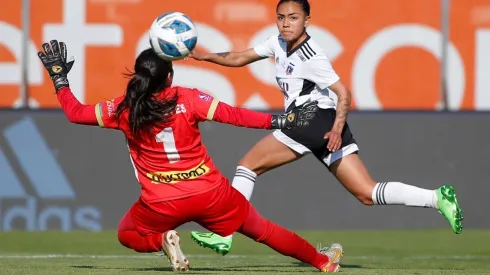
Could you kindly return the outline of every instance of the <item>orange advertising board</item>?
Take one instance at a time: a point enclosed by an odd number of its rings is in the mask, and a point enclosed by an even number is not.
[[[126,69],[131,69],[137,53],[148,46],[147,30],[155,17],[167,11],[180,11],[189,15],[199,28],[198,47],[203,50],[218,52],[244,50],[276,33],[275,20],[276,0],[183,0],[177,1],[151,0],[31,0],[30,42],[27,55],[29,90],[32,106],[52,108],[59,106],[50,81],[36,55],[43,42],[55,39],[67,42],[69,54],[75,56],[75,65],[69,77],[73,92],[82,102],[92,104],[123,94],[127,80],[122,76]],[[440,1],[429,0],[312,0],[311,26],[308,31],[329,55],[337,72],[353,92],[353,108],[363,110],[436,110],[440,105],[440,65],[442,35],[440,31],[441,13]],[[447,51],[448,61],[446,84],[448,102],[451,110],[490,110],[490,2],[486,0],[453,0],[451,6],[450,46]],[[175,84],[201,89],[232,105],[256,108],[283,108],[283,96],[276,85],[272,60],[264,60],[242,68],[229,68],[192,60],[182,60],[174,63],[176,73]],[[15,105],[19,98],[21,75],[20,64],[23,57],[21,50],[21,1],[6,1],[0,11],[0,106],[7,107]]]

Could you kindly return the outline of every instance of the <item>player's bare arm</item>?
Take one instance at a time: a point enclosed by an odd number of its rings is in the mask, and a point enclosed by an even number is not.
[[[341,135],[347,119],[351,103],[351,93],[345,84],[340,80],[328,87],[336,94],[338,98],[337,107],[336,117],[332,128],[330,132],[326,133],[325,138],[329,140],[327,147],[332,152],[339,150],[342,142]]]
[[[263,59],[265,58],[258,55],[253,48],[240,52],[232,52],[210,53],[203,53],[197,50],[192,51],[190,56],[195,59],[201,61],[205,61],[213,63],[224,66],[233,67],[241,67],[259,60]]]
[[[329,89],[333,91],[338,97],[336,118],[334,123],[333,130],[341,133],[346,122],[351,103],[351,93],[345,84],[340,80],[330,86]]]

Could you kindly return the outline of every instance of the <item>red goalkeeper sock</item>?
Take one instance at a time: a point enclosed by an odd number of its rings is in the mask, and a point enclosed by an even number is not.
[[[328,256],[317,252],[315,248],[305,240],[293,232],[286,229],[264,218],[251,206],[247,219],[238,232],[257,241],[265,244],[285,256],[289,256],[320,269],[327,264],[329,260]]]

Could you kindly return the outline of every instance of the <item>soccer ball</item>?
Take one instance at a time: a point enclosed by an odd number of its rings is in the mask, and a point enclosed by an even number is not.
[[[159,16],[159,17],[154,20],[151,26],[149,34],[149,38],[151,46],[155,53],[161,58],[168,61],[173,61],[186,58],[196,46],[198,34],[195,26],[192,20],[186,15],[180,12],[169,12]]]

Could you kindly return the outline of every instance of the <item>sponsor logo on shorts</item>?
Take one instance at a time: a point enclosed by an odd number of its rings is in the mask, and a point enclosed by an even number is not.
[[[210,171],[209,167],[202,162],[199,165],[189,170],[183,171],[161,172],[155,172],[147,173],[147,177],[151,179],[153,184],[175,184],[182,181],[186,181],[195,179],[200,177],[206,174]]]

